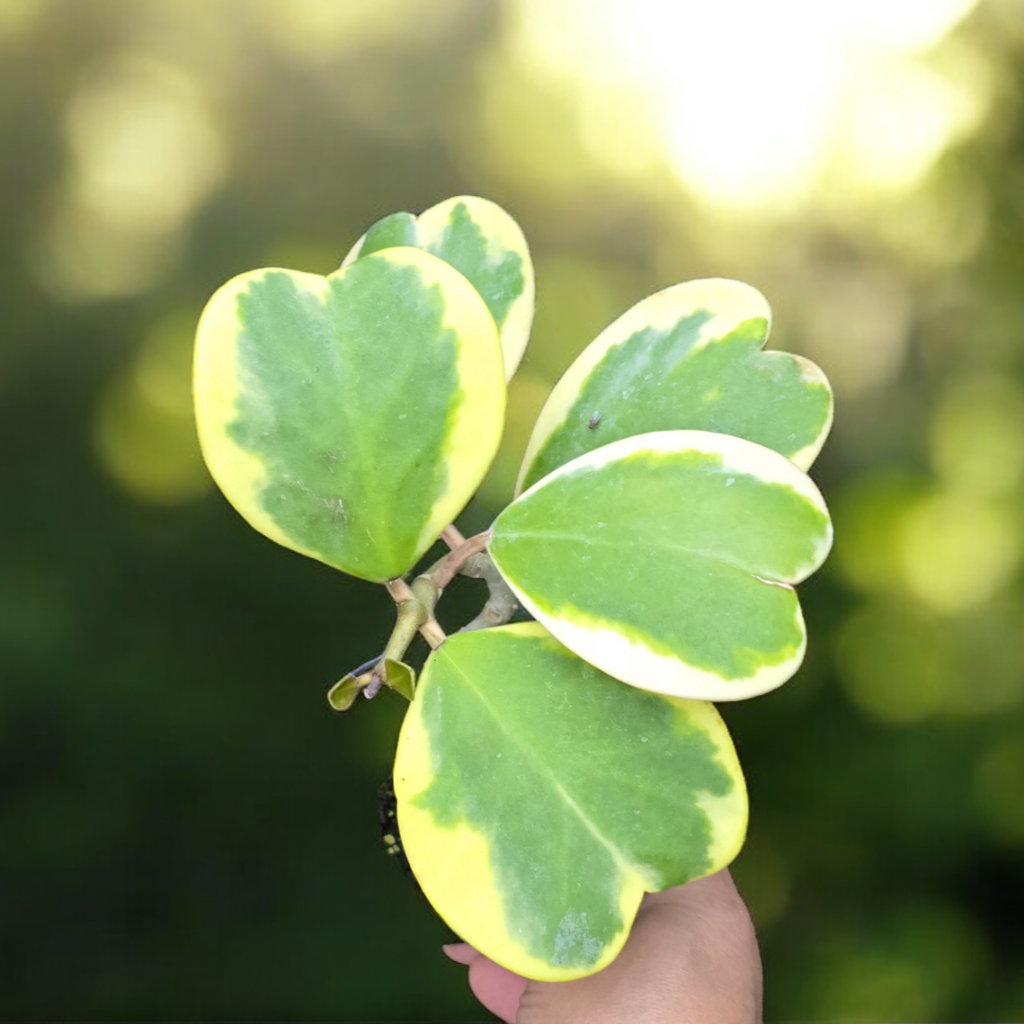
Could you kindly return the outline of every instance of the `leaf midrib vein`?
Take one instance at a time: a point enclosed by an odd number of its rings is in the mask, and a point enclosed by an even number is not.
[[[499,730],[505,734],[509,740],[518,745],[527,752],[537,768],[539,774],[547,778],[566,804],[574,813],[590,834],[608,850],[617,866],[624,872],[638,875],[642,878],[644,874],[636,864],[624,858],[618,848],[596,826],[553,774],[533,746],[509,729],[497,711],[471,679],[450,657],[447,661],[453,670],[466,684],[494,720]]]
[[[678,544],[660,541],[645,545],[649,549],[658,549],[683,552],[706,560],[764,582],[788,587],[793,585],[788,580],[772,579],[716,556]],[[588,546],[610,547],[617,548],[622,546],[615,541],[598,538],[588,538],[581,535],[534,531],[503,531],[500,535],[509,540],[521,538],[545,540],[558,540],[580,542]]]

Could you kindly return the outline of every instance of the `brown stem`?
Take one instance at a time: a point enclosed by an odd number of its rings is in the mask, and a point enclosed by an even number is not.
[[[487,583],[489,594],[487,601],[480,613],[470,622],[461,628],[458,632],[466,632],[503,625],[511,619],[518,606],[518,599],[498,571],[490,557],[485,551],[470,558],[461,569],[461,574],[468,577],[482,579]]]
[[[385,586],[390,596],[392,597],[396,604],[400,604],[404,601],[410,600],[413,596],[405,580],[399,577],[386,582]]]
[[[433,611],[441,594],[441,590],[434,583],[429,575],[421,575],[413,581],[410,588],[413,596],[423,607],[427,613],[426,619],[420,628],[420,633],[434,650],[446,640],[446,635],[437,622],[433,615]]]
[[[383,655],[359,669],[373,668],[357,678],[365,680],[362,691],[365,698],[372,699],[386,680],[386,660],[401,661],[417,631],[422,635],[432,649],[436,649],[448,639],[434,616],[434,609],[442,591],[460,571],[464,571],[469,561],[484,552],[491,537],[489,530],[467,539],[452,524],[442,532],[442,537],[452,550],[425,573],[419,576],[410,584],[400,577],[387,581],[385,587],[398,608],[396,622]],[[496,612],[489,604],[470,628],[479,628],[486,623],[477,620],[494,618]],[[471,569],[466,575],[481,576],[493,585],[485,565],[482,572]],[[514,603],[506,611],[507,603],[497,614],[505,622],[515,607]],[[484,554],[483,559],[493,569],[489,559]]]
[[[491,538],[491,531],[485,531],[466,540],[437,563],[425,576],[439,591],[444,589],[459,572],[465,563],[473,556],[485,550]]]
[[[450,550],[454,550],[464,543],[466,539],[453,523],[442,530],[440,538],[449,548]]]
[[[386,582],[386,588],[398,607],[398,620],[387,649],[382,657],[378,671],[382,668],[385,657],[400,661],[408,647],[416,628],[433,650],[439,647],[447,637],[434,617],[433,611],[440,594],[440,588],[435,585],[429,575],[416,577],[411,586],[402,578],[396,578]],[[415,621],[415,629],[410,632],[408,625]],[[401,631],[401,637],[396,641],[394,636]],[[443,564],[443,559],[434,569]]]
[[[443,644],[448,638],[435,618],[431,617],[420,628],[420,633],[428,643],[432,650],[435,650]]]

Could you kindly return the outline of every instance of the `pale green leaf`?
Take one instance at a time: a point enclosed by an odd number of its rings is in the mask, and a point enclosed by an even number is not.
[[[417,246],[448,262],[470,281],[485,301],[499,330],[507,378],[511,379],[520,362],[528,342],[534,309],[534,272],[527,243],[519,226],[500,206],[488,200],[472,196],[459,196],[443,201],[416,217],[404,212],[390,215],[377,222],[355,245],[346,257],[343,266],[367,255],[394,246]]]
[[[532,979],[563,980],[593,973],[610,963],[624,943],[643,893],[668,888],[722,869],[737,854],[746,832],[747,802],[743,778],[726,729],[711,704],[645,693],[623,685],[575,657],[535,622],[455,635],[429,657],[401,733],[394,773],[401,838],[413,870],[431,903],[459,935],[497,963]]]
[[[519,489],[525,489],[556,468],[589,451],[629,436],[671,429],[701,429],[738,436],[776,450],[807,470],[824,442],[832,421],[832,393],[823,372],[807,359],[784,352],[762,350],[769,333],[770,309],[764,297],[754,288],[733,280],[711,279],[682,283],[644,299],[605,329],[577,359],[558,382],[539,417],[527,449],[520,474]]]
[[[254,527],[281,544],[362,578],[381,582],[408,571],[471,497],[495,454],[502,430],[505,396],[501,351],[492,317],[472,285],[448,264],[416,248],[391,248],[325,277],[281,269],[258,270],[235,278],[213,295],[201,319],[196,342],[194,391],[199,438],[208,467],[229,500]]]
[[[831,521],[818,489],[793,463],[770,449],[730,436],[700,431],[666,431],[627,438],[581,456],[547,476],[508,507],[495,521],[490,549],[494,563],[526,608],[569,648],[610,675],[638,687],[681,696],[717,700],[742,699],[781,686],[799,667],[806,645],[804,621],[793,586],[820,566],[831,546]]]

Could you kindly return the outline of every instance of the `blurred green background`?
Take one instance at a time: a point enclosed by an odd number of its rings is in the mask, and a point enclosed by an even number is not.
[[[735,276],[762,288],[775,308],[774,344],[818,360],[836,385],[837,426],[814,472],[834,510],[838,541],[830,563],[801,591],[812,639],[806,668],[782,691],[724,709],[750,780],[752,832],[734,871],[761,930],[768,1020],[937,1021],[1024,1019],[1024,443],[1024,4],[1019,0],[714,0],[698,4],[635,0],[0,0],[0,1014],[7,1019],[482,1020],[459,970],[439,954],[447,932],[379,846],[375,788],[386,777],[403,707],[387,694],[343,717],[328,712],[325,689],[348,669],[379,651],[390,625],[385,592],[276,547],[248,528],[211,486],[194,442],[189,389],[191,332],[207,296],[230,275],[268,264],[328,273],[375,218],[468,192],[498,200],[523,224],[538,266],[538,309],[532,345],[512,388],[505,447],[463,525],[484,524],[509,496],[518,459],[547,388],[602,326],[647,293],[692,277]],[[441,609],[453,624],[470,617],[481,594],[468,582]]]

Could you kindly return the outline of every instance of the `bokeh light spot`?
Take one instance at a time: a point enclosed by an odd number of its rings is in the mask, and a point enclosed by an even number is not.
[[[1020,536],[1012,517],[1002,505],[957,493],[940,493],[925,500],[909,511],[903,523],[899,554],[905,586],[924,606],[943,613],[956,613],[980,605],[1009,581],[1017,567],[1020,554]]]
[[[187,75],[175,68],[134,57],[123,57],[103,66],[72,96],[67,113],[67,133],[72,159],[68,178],[56,194],[34,256],[33,268],[42,286],[58,298],[74,301],[108,299],[133,295],[151,286],[173,265],[180,247],[179,235],[189,214],[224,177],[227,152],[205,96]]]
[[[140,293],[154,286],[173,266],[182,250],[178,235],[111,223],[63,197],[57,201],[46,220],[30,254],[33,273],[42,290],[62,302],[86,302],[122,298]]]
[[[836,638],[835,657],[839,677],[850,700],[869,717],[887,724],[906,724],[926,719],[944,710],[957,683],[954,653],[948,635],[939,623],[915,608],[897,602],[876,602],[855,611],[842,626]]]
[[[78,202],[108,223],[150,229],[173,229],[223,177],[226,156],[220,133],[202,93],[186,75],[169,66],[128,58],[104,69],[94,80],[86,83],[73,98],[68,111],[68,133],[73,159],[73,192]]]
[[[190,319],[176,316],[156,326],[143,343],[131,366],[111,384],[101,401],[96,415],[95,438],[99,458],[110,476],[131,496],[147,503],[175,505],[194,500],[207,492],[212,484],[201,457],[192,414],[191,389],[191,347],[194,325]]]
[[[957,998],[985,969],[988,958],[987,939],[974,920],[958,907],[936,901],[902,907],[877,916],[870,924],[836,933],[823,944],[817,955],[818,963],[807,972],[805,984],[806,1000],[797,1013],[801,1020],[860,1022],[952,1020]]]
[[[1005,494],[1017,488],[1024,474],[1024,392],[1010,377],[974,376],[964,379],[954,379],[933,412],[930,425],[930,443],[933,465],[950,488],[988,496]]]
[[[898,554],[903,523],[908,513],[927,494],[927,483],[919,477],[901,471],[877,471],[872,474],[861,475],[839,492],[832,504],[836,530],[836,540],[831,562],[849,584],[865,592],[886,592],[899,587],[901,579]]]

